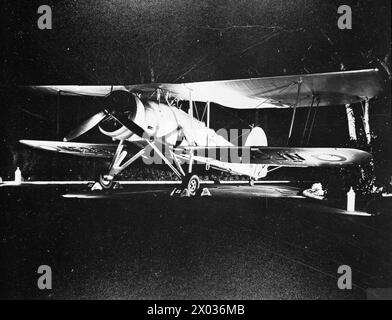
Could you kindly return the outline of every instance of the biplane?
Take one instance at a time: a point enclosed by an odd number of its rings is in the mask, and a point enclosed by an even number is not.
[[[196,195],[200,189],[200,179],[193,169],[195,163],[204,165],[208,171],[210,168],[248,177],[250,182],[266,177],[271,170],[283,167],[322,167],[345,166],[368,161],[372,155],[364,151],[344,148],[318,148],[285,146],[279,147],[269,147],[266,135],[261,126],[253,127],[243,146],[237,146],[210,128],[210,113],[211,103],[229,108],[242,109],[285,108],[292,112],[291,123],[288,133],[288,140],[291,136],[297,108],[320,108],[339,105],[346,105],[370,100],[382,92],[382,80],[377,69],[362,70],[233,80],[184,83],[158,83],[127,85],[52,85],[28,86],[29,89],[43,93],[65,96],[88,96],[103,97],[105,106],[73,130],[61,141],[20,140],[23,144],[36,148],[81,156],[106,158],[111,160],[107,170],[99,175],[96,182],[104,189],[113,188],[115,177],[138,159],[155,157],[165,163],[183,183],[183,188],[191,195]],[[101,133],[111,138],[115,143],[105,144],[73,142],[72,141],[97,126]],[[194,107],[196,102],[204,105],[205,120],[194,117]],[[177,104],[179,100],[190,106],[185,111]]]

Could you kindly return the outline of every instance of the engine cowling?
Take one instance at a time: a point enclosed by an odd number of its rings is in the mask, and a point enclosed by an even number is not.
[[[117,91],[113,91],[106,99],[106,109],[115,115],[115,114],[120,113],[126,116],[140,126],[140,127],[144,128],[146,127],[145,120],[145,108],[141,100],[135,95],[126,91],[119,90]],[[134,134],[126,128],[113,118],[109,118],[102,122],[99,126],[99,130],[104,134],[113,138],[121,140],[128,139]]]

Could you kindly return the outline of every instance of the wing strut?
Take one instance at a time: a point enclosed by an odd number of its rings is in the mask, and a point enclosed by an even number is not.
[[[207,101],[204,107],[202,115],[200,119],[198,120],[203,121],[204,121],[204,118],[206,114],[206,127],[209,128],[210,128],[210,103],[211,102]]]
[[[308,111],[304,127],[301,139],[301,141],[300,145],[303,146],[303,144],[307,129],[311,113],[312,109],[314,105],[315,99],[315,95],[313,95],[311,104]]]
[[[313,130],[316,117],[320,103],[320,99],[321,98],[317,97],[317,102],[315,110],[313,114],[313,116],[310,128],[308,135],[307,141],[307,145],[309,145],[310,140],[311,136]]]
[[[293,112],[291,121],[290,128],[288,136],[287,145],[289,145],[292,133],[293,125],[295,120],[296,110],[296,109],[299,104],[300,100],[301,86],[303,82],[302,78],[301,76],[298,82],[297,81],[298,87],[296,101],[293,107]]]
[[[57,93],[57,102],[56,119],[56,133],[58,140],[60,137],[60,102],[61,90],[58,90]]]
[[[207,127],[210,128],[210,101],[208,101],[207,104]]]
[[[188,113],[193,119],[193,108],[192,93],[190,88],[189,91],[189,108]]]
[[[369,145],[371,141],[371,135],[369,121],[369,100],[367,97],[363,104],[362,102],[363,120],[363,124],[367,142]]]

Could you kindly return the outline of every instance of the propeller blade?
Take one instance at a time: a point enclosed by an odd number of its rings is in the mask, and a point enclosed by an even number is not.
[[[109,114],[122,125],[135,134],[143,138],[149,139],[149,134],[141,127],[133,121],[131,120],[126,116],[122,114],[113,114],[107,113]]]
[[[103,111],[96,114],[89,118],[76,128],[69,133],[63,140],[64,141],[71,141],[75,139],[93,128],[106,118],[107,114],[107,113]]]

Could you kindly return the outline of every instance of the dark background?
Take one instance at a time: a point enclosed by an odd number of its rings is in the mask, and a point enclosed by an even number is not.
[[[221,197],[181,199],[167,197],[169,191],[125,196],[120,199],[69,199],[60,197],[63,193],[80,192],[79,187],[23,186],[1,188],[0,217],[0,297],[7,299],[116,299],[345,299],[366,298],[366,289],[392,287],[391,214],[388,199],[372,201],[382,214],[375,217],[353,217],[324,212],[312,201],[262,198],[243,192],[242,196],[231,194]],[[371,103],[371,125],[374,139],[371,146],[366,146],[360,127],[360,106],[355,106],[359,137],[356,147],[373,152],[378,183],[383,183],[391,175],[390,86],[388,71],[390,64],[390,1],[264,1],[123,1],[1,1],[1,79],[0,116],[2,129],[0,176],[11,179],[16,166],[21,166],[25,179],[91,179],[105,163],[30,149],[19,144],[18,139],[61,139],[72,128],[97,110],[101,100],[92,98],[63,97],[59,103],[60,128],[57,124],[57,97],[30,94],[15,87],[27,84],[129,84],[154,81],[174,82],[225,79],[346,70],[378,67],[386,80],[386,92]],[[349,146],[346,115],[343,106],[318,109],[315,127],[308,146]],[[261,110],[258,116],[272,146],[285,146],[291,114],[288,110]],[[277,170],[268,178],[301,179],[336,178],[351,186],[353,179],[364,182],[358,171],[316,170]],[[246,128],[257,120],[255,111],[238,111],[212,105],[212,124],[214,128]],[[37,267],[44,263],[53,268],[53,290],[41,291],[36,288]],[[167,173],[135,164],[126,178],[139,179],[171,178]],[[337,29],[337,6],[349,3],[353,11],[353,30]],[[50,4],[53,11],[53,30],[40,31],[36,26],[40,4]],[[336,285],[338,267],[345,264],[353,269],[353,290],[339,290]],[[293,141],[294,146],[300,141],[306,110],[299,110]],[[108,141],[95,129],[77,140],[82,141]]]
[[[340,30],[337,26],[339,1],[266,1],[180,1],[47,1],[53,12],[53,30],[39,30],[37,25],[39,1],[2,1],[2,67],[1,115],[3,131],[1,144],[2,158],[0,173],[3,179],[12,178],[16,166],[20,166],[26,179],[91,179],[102,169],[104,162],[57,155],[30,149],[19,144],[18,139],[60,139],[81,121],[96,111],[101,99],[92,98],[40,96],[16,89],[17,85],[38,84],[130,84],[148,82],[183,82],[350,70],[378,67],[385,80],[385,93],[371,102],[371,126],[374,142],[370,147],[365,145],[360,117],[360,106],[354,106],[357,118],[357,130],[360,136],[356,146],[349,142],[345,109],[340,106],[319,109],[309,146],[352,146],[372,151],[376,158],[376,172],[382,184],[391,174],[391,140],[390,125],[391,117],[389,72],[390,68],[390,1],[346,1],[353,11],[353,30]],[[238,111],[212,105],[212,128],[249,128],[250,124],[259,123],[266,132],[271,146],[283,146],[286,142],[291,114],[289,110],[261,110],[257,116],[255,111]],[[299,110],[293,136],[293,145],[299,145],[307,110]],[[139,163],[128,178],[155,178],[159,174],[153,169],[147,169],[147,174],[141,172]],[[109,141],[95,129],[77,140],[82,141]],[[278,171],[272,178],[289,175],[303,177],[305,173],[300,170]],[[307,170],[310,176],[330,174],[317,170]],[[58,126],[57,113],[58,106],[60,111]],[[171,177],[163,173],[162,178]]]

